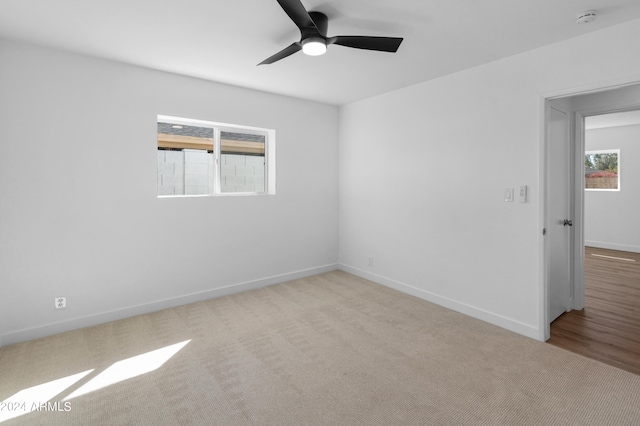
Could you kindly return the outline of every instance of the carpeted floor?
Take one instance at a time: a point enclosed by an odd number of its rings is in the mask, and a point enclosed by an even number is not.
[[[492,424],[569,425],[640,424],[640,376],[515,334],[340,271],[325,274],[1,348],[0,363],[0,424],[87,425],[393,425]],[[39,406],[41,411],[25,412]]]

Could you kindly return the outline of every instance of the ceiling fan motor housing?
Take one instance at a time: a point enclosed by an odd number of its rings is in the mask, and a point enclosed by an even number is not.
[[[327,37],[328,23],[328,18],[324,13],[318,12],[313,11],[308,13],[315,24],[319,34],[325,38]],[[308,31],[303,31],[302,37],[304,40],[306,35],[317,35],[314,30],[310,32]],[[304,34],[304,32],[309,32],[309,34]]]

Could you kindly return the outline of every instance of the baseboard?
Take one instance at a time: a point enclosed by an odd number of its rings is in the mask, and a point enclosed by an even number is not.
[[[533,339],[542,341],[540,332],[537,328],[503,316],[463,303],[444,297],[438,295],[386,277],[375,274],[344,264],[340,264],[339,269],[352,274],[416,297],[486,322]]]
[[[603,242],[593,241],[585,241],[585,246],[607,249],[623,251],[638,253],[640,253],[640,246],[636,246],[620,244]]]
[[[316,267],[246,282],[233,284],[223,287],[143,304],[92,315],[10,332],[0,335],[0,347],[64,332],[100,324],[135,316],[154,312],[165,309],[251,290],[331,271],[338,269],[338,264],[330,264],[324,266]]]

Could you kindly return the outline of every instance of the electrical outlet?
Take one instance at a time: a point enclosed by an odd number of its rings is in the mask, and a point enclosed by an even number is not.
[[[54,301],[56,310],[57,309],[65,309],[66,307],[66,297],[55,297]]]
[[[373,266],[374,262],[373,257],[368,257],[368,266]]]

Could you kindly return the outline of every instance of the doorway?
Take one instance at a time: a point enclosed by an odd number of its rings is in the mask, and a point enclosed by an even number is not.
[[[640,290],[640,269],[634,269],[628,264],[634,262],[639,266],[640,250],[640,242],[631,242],[631,256],[626,255],[624,242],[610,247],[600,245],[605,239],[590,231],[585,235],[585,224],[594,221],[586,214],[585,198],[585,121],[611,113],[640,108],[640,85],[635,84],[596,92],[571,95],[547,100],[547,108],[555,107],[568,112],[571,130],[566,142],[573,151],[571,155],[574,169],[568,179],[570,191],[569,200],[573,205],[569,215],[574,225],[569,238],[571,246],[566,254],[566,268],[573,272],[568,281],[572,297],[567,310],[555,323],[553,336],[550,327],[546,338],[551,337],[549,343],[557,343],[559,337],[572,337],[565,342],[565,348],[579,353],[583,348],[582,354],[640,374],[640,362],[636,360],[640,347],[637,330],[623,330],[627,324],[640,325],[640,318],[633,317],[640,303],[640,293],[635,301],[630,302]],[[559,166],[547,158],[547,193],[545,199],[547,206],[545,226],[550,226],[554,220],[549,214],[551,186],[558,183],[558,178],[553,176],[552,169]],[[547,321],[552,322],[552,303],[558,303],[550,287],[557,277],[546,263]],[[597,304],[605,305],[606,317],[610,320],[615,317],[616,323],[599,323]],[[603,276],[625,277],[626,282],[603,282]],[[613,315],[612,308],[622,314],[631,312],[631,316],[626,318]],[[616,342],[611,342],[616,331],[621,331],[622,337]],[[545,261],[549,261],[548,238],[545,242]],[[607,353],[607,348],[620,347],[619,353]],[[547,115],[547,130],[554,124]],[[616,298],[620,308],[613,308]],[[547,134],[547,146],[552,136]],[[639,280],[630,286],[629,280]],[[627,194],[635,189],[627,187]],[[636,231],[627,229],[627,235]],[[637,279],[629,276],[637,273]],[[630,365],[624,366],[626,361],[630,361]],[[591,248],[594,244],[602,247]],[[589,246],[585,251],[585,241]],[[605,250],[619,250],[610,252]],[[585,295],[587,300],[585,309]]]
[[[544,233],[544,279],[541,318],[544,341],[550,338],[551,306],[551,290],[551,283],[559,282],[555,272],[551,267],[551,234],[561,232],[568,234],[569,242],[567,251],[560,254],[561,264],[569,270],[568,283],[563,283],[570,293],[570,302],[565,311],[584,309],[584,303],[584,191],[585,179],[584,175],[585,127],[585,117],[636,109],[640,109],[640,83],[632,82],[613,87],[595,88],[589,91],[552,96],[545,99],[544,110],[545,114],[544,185]],[[570,160],[569,164],[550,155],[552,150],[550,144],[552,124],[550,118],[552,108],[567,113],[569,127],[564,141]],[[558,189],[568,186],[568,217],[555,216],[551,209],[555,204],[554,196]],[[566,173],[559,173],[564,167]],[[559,258],[554,253],[554,260]]]

